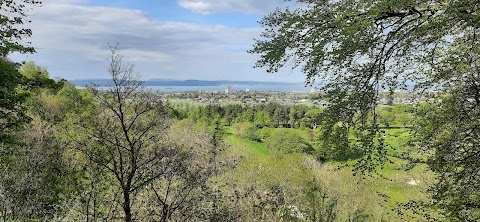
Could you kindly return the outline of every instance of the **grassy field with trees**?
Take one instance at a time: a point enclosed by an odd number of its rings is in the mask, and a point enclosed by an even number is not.
[[[266,104],[251,105],[234,103],[210,105],[161,100],[157,94],[146,87],[132,65],[121,55],[117,46],[110,46],[111,54],[107,62],[112,85],[106,88],[92,87],[78,89],[66,80],[52,79],[47,67],[38,66],[33,61],[14,63],[6,57],[12,53],[34,53],[34,49],[25,39],[33,34],[25,25],[30,17],[27,8],[40,5],[42,1],[20,0],[16,1],[0,1],[0,159],[0,220],[7,221],[364,221],[478,221],[480,217],[480,148],[479,31],[479,1],[464,0],[452,1],[331,1],[297,0],[306,6],[293,10],[278,9],[261,20],[265,30],[250,52],[261,55],[256,65],[273,73],[289,63],[303,70],[307,85],[320,78],[327,82],[315,98],[325,100],[327,106]],[[411,104],[394,104],[393,99],[380,105],[380,97],[391,98],[396,89],[405,89],[411,82],[415,83],[414,92],[423,99]]]

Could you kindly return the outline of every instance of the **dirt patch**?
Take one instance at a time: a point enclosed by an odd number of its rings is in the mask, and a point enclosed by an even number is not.
[[[420,182],[417,180],[413,178],[411,178],[410,181],[407,182],[407,184],[415,186],[419,184]]]

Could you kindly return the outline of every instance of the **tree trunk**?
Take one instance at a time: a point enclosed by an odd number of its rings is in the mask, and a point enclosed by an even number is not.
[[[125,215],[125,222],[131,222],[132,220],[131,208],[130,203],[130,194],[128,190],[123,190],[123,194],[124,198],[123,208]]]
[[[163,210],[163,216],[162,214],[161,222],[165,222],[169,221],[169,210],[167,206],[164,206],[162,210]]]

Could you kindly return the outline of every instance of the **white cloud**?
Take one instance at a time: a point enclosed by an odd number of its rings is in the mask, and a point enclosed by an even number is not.
[[[89,6],[77,0],[45,1],[43,6],[37,9],[32,18],[31,28],[34,34],[31,40],[38,53],[31,55],[14,55],[10,57],[15,60],[35,60],[39,65],[47,66],[52,76],[58,76],[69,79],[96,78],[108,78],[106,59],[109,55],[109,44],[119,43],[120,53],[124,55],[128,61],[132,62],[144,79],[155,78],[194,79],[218,79],[267,80],[268,76],[261,70],[252,68],[256,57],[245,52],[253,45],[253,39],[259,35],[261,28],[232,28],[219,25],[210,25],[188,22],[153,20],[139,10],[109,7]],[[285,81],[291,78],[285,76]]]
[[[211,12],[212,5],[210,3],[202,1],[189,1],[185,0],[179,2],[179,5],[184,8],[192,11],[196,13],[203,14],[207,14]]]
[[[222,12],[242,12],[252,14],[264,14],[274,10],[275,8],[280,7],[292,6],[294,7],[298,5],[297,3],[285,1],[286,0],[177,0],[178,4],[182,7],[193,12],[201,14],[206,14]]]

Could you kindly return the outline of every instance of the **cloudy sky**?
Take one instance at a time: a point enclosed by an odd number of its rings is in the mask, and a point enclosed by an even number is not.
[[[257,22],[266,14],[278,7],[296,7],[295,3],[278,0],[44,0],[44,5],[33,9],[30,16],[33,36],[30,40],[38,53],[31,55],[23,55],[15,54],[9,57],[17,61],[31,60],[42,66],[46,66],[52,77],[60,77],[70,79],[108,78],[106,59],[109,55],[108,44],[119,44],[120,52],[133,64],[144,79],[160,78],[177,79],[222,80],[249,80],[295,82],[303,82],[304,76],[298,71],[287,68],[276,74],[265,73],[265,69],[253,69],[257,56],[245,52],[252,47],[254,38],[258,38],[262,29]]]

